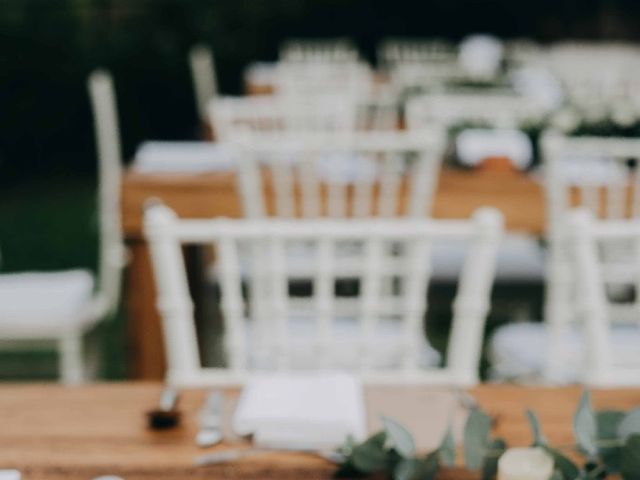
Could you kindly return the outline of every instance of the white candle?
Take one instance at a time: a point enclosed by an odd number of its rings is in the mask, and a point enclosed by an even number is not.
[[[554,463],[552,457],[542,448],[533,447],[531,448],[510,448],[501,456],[498,462],[498,480],[549,480],[553,472]]]

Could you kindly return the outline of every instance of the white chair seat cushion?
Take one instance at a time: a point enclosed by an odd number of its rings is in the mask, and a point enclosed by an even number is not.
[[[89,315],[94,283],[92,273],[84,270],[71,270],[58,272],[37,272],[0,274],[0,336],[7,338],[15,338],[23,335],[31,338],[39,336],[46,337],[62,333],[71,329],[81,328],[90,320]]]
[[[499,248],[496,266],[496,282],[506,281],[521,282],[542,282],[544,278],[545,261],[543,248],[534,236],[513,233],[504,235]],[[434,244],[432,258],[433,280],[440,281],[453,281],[459,278],[460,272],[468,250],[468,243],[461,241],[441,241]]]
[[[354,317],[337,317],[332,324],[332,339],[327,351],[332,358],[323,365],[334,368],[358,369],[364,351],[361,347],[363,339],[359,321]],[[317,335],[318,329],[315,319],[309,316],[292,317],[288,322],[289,346],[292,353],[291,367],[295,369],[313,369],[324,364],[318,360],[318,355],[323,354],[322,350],[318,348]],[[368,344],[373,352],[371,363],[372,367],[378,369],[396,369],[401,366],[403,353],[407,349],[402,337],[401,323],[395,319],[383,318],[379,322]],[[247,333],[251,368],[259,370],[268,370],[276,368],[275,350],[263,341],[264,335],[256,335],[260,329],[248,322]],[[422,337],[418,354],[418,364],[422,369],[438,366],[441,362],[441,355],[428,342],[425,336]],[[273,331],[273,323],[268,328]]]
[[[503,326],[497,330],[490,341],[489,354],[491,365],[491,377],[497,380],[544,380],[543,375],[549,342],[547,327],[544,323],[519,323]],[[582,381],[585,362],[585,342],[583,333],[579,328],[575,327],[568,330],[562,340],[564,361],[559,362],[559,370],[553,372],[552,381],[571,383]],[[640,327],[635,325],[617,325],[612,328],[612,340],[616,364],[640,365]]]

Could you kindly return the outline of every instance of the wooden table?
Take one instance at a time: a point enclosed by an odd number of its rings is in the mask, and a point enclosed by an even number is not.
[[[133,378],[160,379],[164,373],[164,360],[159,318],[155,306],[155,292],[148,251],[142,235],[142,213],[145,202],[150,198],[158,198],[175,210],[180,217],[241,216],[241,208],[234,177],[232,173],[186,174],[144,174],[130,171],[125,174],[123,185],[123,227],[131,255],[127,288],[128,298],[130,373]],[[437,218],[467,218],[479,207],[492,205],[504,213],[507,229],[528,232],[537,235],[543,233],[545,223],[543,191],[540,184],[526,174],[509,171],[477,170],[472,171],[443,169],[441,173],[432,213]]]
[[[146,430],[144,412],[156,405],[161,388],[159,383],[123,383],[71,388],[54,385],[4,385],[0,387],[0,412],[3,418],[0,433],[0,468],[14,468],[22,471],[24,480],[88,480],[99,475],[116,474],[128,480],[157,479],[176,480],[189,478],[214,479],[256,478],[263,479],[330,479],[334,467],[326,461],[308,454],[292,453],[271,453],[244,459],[238,462],[205,467],[193,467],[194,456],[215,450],[200,450],[194,444],[197,413],[202,404],[203,392],[197,391],[186,392],[180,402],[184,422],[177,429],[161,432]],[[571,445],[573,441],[571,424],[573,414],[580,392],[579,388],[539,389],[508,386],[481,386],[470,391],[483,408],[496,418],[494,433],[505,438],[510,445],[528,445],[531,441],[529,428],[524,417],[524,408],[531,407],[538,413],[546,435],[552,445]],[[365,394],[369,415],[385,414],[404,422],[415,435],[429,429],[429,398],[444,392],[425,387],[370,387]],[[596,407],[629,409],[640,404],[640,389],[628,390],[594,391],[593,398]],[[238,390],[227,390],[225,403],[229,413]],[[234,447],[247,446],[246,442],[235,441]],[[449,473],[448,478],[461,478],[459,469],[456,477]],[[228,444],[214,447],[218,449],[230,448]]]

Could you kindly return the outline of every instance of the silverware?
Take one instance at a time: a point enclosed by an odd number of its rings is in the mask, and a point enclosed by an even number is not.
[[[202,410],[200,414],[200,429],[196,436],[196,443],[200,448],[205,448],[213,446],[219,443],[222,439],[221,425],[223,401],[223,396],[220,391],[214,390],[209,393],[206,399]]]

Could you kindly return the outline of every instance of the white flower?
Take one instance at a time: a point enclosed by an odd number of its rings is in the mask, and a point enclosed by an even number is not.
[[[554,460],[546,451],[538,447],[532,447],[530,448],[510,448],[501,456],[498,462],[498,480],[547,480],[552,476],[554,465]]]
[[[561,131],[566,133],[570,132],[576,128],[579,124],[581,119],[577,112],[573,109],[568,107],[560,110],[551,118],[551,125],[555,128]]]

